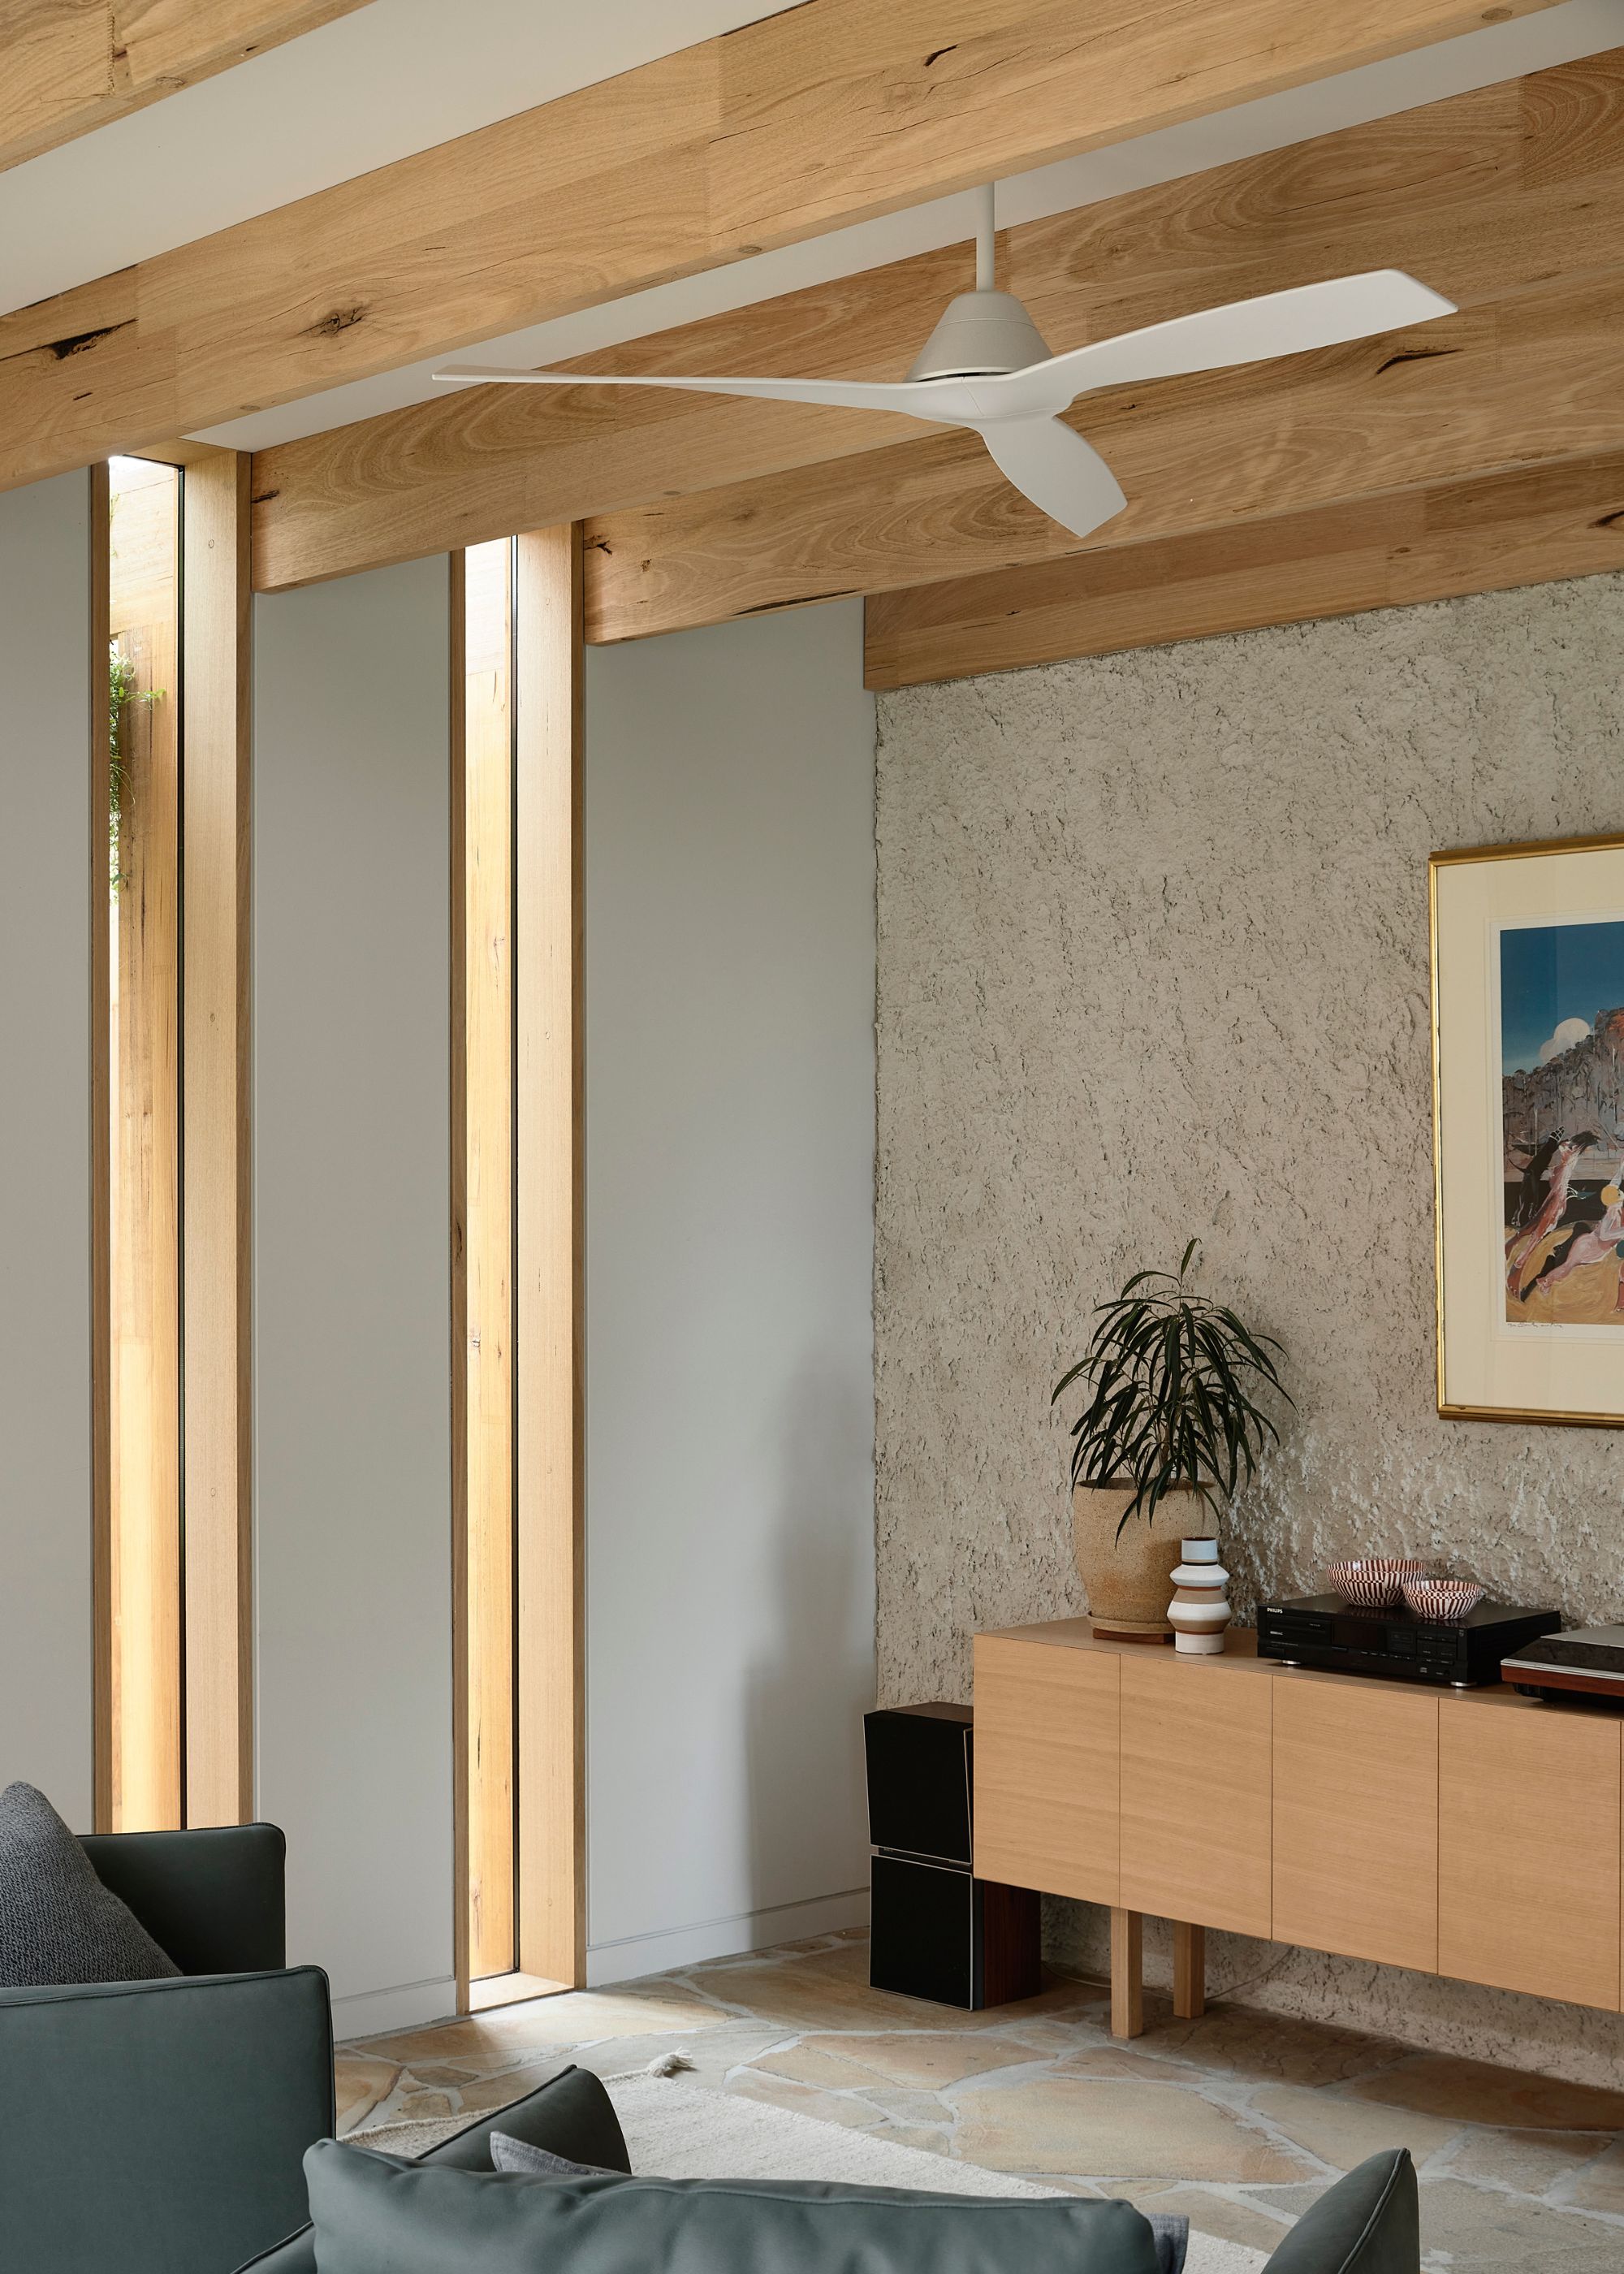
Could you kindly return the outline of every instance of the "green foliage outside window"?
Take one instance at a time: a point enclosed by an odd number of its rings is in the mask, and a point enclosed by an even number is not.
[[[129,725],[131,708],[137,702],[150,704],[162,698],[162,690],[139,691],[136,686],[137,672],[134,661],[124,653],[117,639],[109,644],[109,888],[117,892],[126,881],[120,866],[121,819],[128,778]]]

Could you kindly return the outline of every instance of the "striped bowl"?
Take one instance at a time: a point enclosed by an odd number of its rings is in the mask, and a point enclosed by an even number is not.
[[[1391,1608],[1397,1604],[1407,1585],[1425,1577],[1425,1565],[1410,1558],[1346,1559],[1331,1563],[1327,1574],[1332,1590],[1350,1605],[1372,1610]]]
[[[1437,1623],[1458,1623],[1484,1599],[1485,1589],[1476,1583],[1458,1578],[1422,1577],[1406,1581],[1402,1587],[1403,1599],[1410,1610],[1418,1617]]]

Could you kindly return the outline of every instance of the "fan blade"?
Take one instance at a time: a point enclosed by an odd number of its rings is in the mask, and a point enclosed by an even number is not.
[[[1266,360],[1382,333],[1454,312],[1455,305],[1403,272],[1390,269],[1363,273],[1228,304],[1087,345],[1013,373],[973,382],[983,416],[1022,418],[1063,410],[1078,395],[1094,388]]]
[[[1056,418],[1041,418],[995,422],[977,429],[998,467],[1011,483],[1045,514],[1076,536],[1085,537],[1123,508],[1127,501],[1110,469],[1089,443]]]
[[[575,387],[583,386],[651,387],[837,407],[895,411],[938,423],[955,424],[974,415],[974,403],[959,381],[947,380],[881,382],[737,377],[695,377],[643,374],[612,375],[524,370],[473,365],[451,365],[432,374],[437,383],[468,386],[497,383]]]

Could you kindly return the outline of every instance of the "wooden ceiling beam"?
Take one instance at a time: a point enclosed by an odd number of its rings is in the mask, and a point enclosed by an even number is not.
[[[629,72],[0,319],[0,486],[58,471],[168,433],[188,432],[936,196],[1554,4],[1549,0],[1354,0],[1331,10],[1288,0],[1094,0],[1082,28],[1073,0],[804,0],[801,6]]]
[[[0,171],[10,168],[348,13],[366,0],[0,0]]]
[[[1624,568],[1624,451],[1605,456],[1354,502],[868,599],[865,611],[865,683],[879,690]]]
[[[1001,272],[1057,350],[1221,301],[1374,266],[1406,266],[1466,307],[1620,260],[1624,237],[1624,49],[1498,85],[1010,230],[1000,239]],[[925,431],[876,414],[660,393],[490,388],[454,394],[262,451],[254,459],[255,584],[270,591],[500,536],[850,456]],[[580,371],[740,372],[889,378],[901,375],[950,295],[967,284],[967,247],[954,245],[572,360]]]
[[[1253,367],[1102,392],[1075,406],[1068,419],[1100,448],[1128,494],[1127,508],[1081,543],[1004,483],[974,436],[956,433],[588,522],[588,638],[601,644],[840,596],[879,592],[1166,538],[1185,538],[1251,519],[1624,448],[1624,269],[1561,283],[1387,336]]]

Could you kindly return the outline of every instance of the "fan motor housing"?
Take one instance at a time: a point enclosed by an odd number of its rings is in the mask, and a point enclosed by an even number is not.
[[[950,303],[907,375],[913,380],[1009,373],[1049,358],[1050,352],[1024,305],[1014,296],[994,290],[959,294]]]

